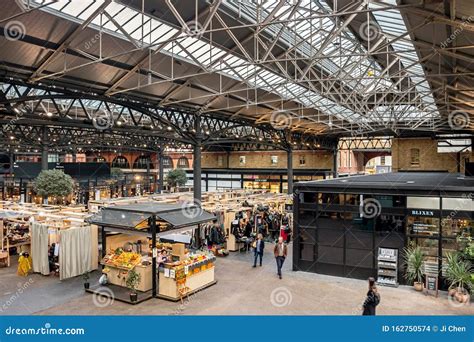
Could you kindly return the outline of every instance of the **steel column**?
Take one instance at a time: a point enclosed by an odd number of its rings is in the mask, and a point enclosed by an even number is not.
[[[287,180],[288,188],[287,190],[288,194],[292,194],[293,192],[293,155],[292,150],[290,147],[287,151]]]
[[[43,130],[42,144],[41,157],[41,170],[48,170],[48,140],[47,142],[48,138],[46,126]]]

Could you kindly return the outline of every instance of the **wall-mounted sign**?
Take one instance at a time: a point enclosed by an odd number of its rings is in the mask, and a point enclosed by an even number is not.
[[[432,217],[434,216],[434,212],[430,210],[424,210],[412,209],[411,211],[411,215],[414,216],[427,216]]]

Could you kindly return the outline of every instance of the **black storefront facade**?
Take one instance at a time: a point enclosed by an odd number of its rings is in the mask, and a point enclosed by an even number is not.
[[[446,255],[461,248],[459,237],[466,238],[473,235],[474,219],[474,206],[473,201],[474,179],[457,174],[416,172],[361,176],[315,182],[303,182],[295,185],[294,217],[295,237],[293,263],[293,270],[311,272],[362,279],[372,276],[377,278],[380,248],[384,250],[396,250],[398,254],[398,283],[405,283],[402,262],[403,248],[412,242],[421,247],[425,255],[426,264],[435,265],[440,278],[440,286],[443,287],[443,270],[446,264]]]

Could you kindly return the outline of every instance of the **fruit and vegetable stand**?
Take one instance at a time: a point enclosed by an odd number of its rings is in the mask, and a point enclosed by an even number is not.
[[[190,256],[181,262],[165,264],[164,268],[160,271],[159,282],[159,297],[165,299],[177,301],[188,295],[201,290],[216,283],[214,271],[215,269],[214,265],[216,258],[212,253],[205,254],[199,253]]]
[[[99,226],[102,237],[102,259],[103,273],[107,274],[108,286],[100,285],[90,286],[86,291],[107,297],[113,293],[114,299],[134,304],[154,297],[158,297],[175,300],[172,292],[163,292],[170,295],[158,295],[158,278],[157,259],[158,253],[157,240],[160,236],[172,233],[185,228],[194,227],[198,228],[200,224],[215,220],[214,214],[198,208],[192,208],[197,206],[192,203],[181,205],[177,204],[161,203],[150,201],[103,208],[89,219],[90,223]],[[146,255],[122,250],[112,250],[107,248],[108,237],[118,233],[132,237],[142,236],[144,240],[149,240],[151,247]],[[123,289],[126,284],[126,278],[133,271],[141,275],[137,288],[138,301],[134,302],[127,298],[127,294]],[[180,267],[184,269],[185,263],[204,263],[204,258],[197,255],[190,258],[181,258],[166,267],[175,269],[173,274],[180,273]],[[208,271],[206,262],[207,279],[212,277],[211,281],[195,278],[189,283],[195,288],[202,288],[203,285],[215,283],[213,272],[213,265]],[[164,288],[168,286],[164,276],[160,276],[160,283],[163,278]],[[206,256],[206,260],[211,258],[211,256]],[[175,290],[178,285],[174,284]]]

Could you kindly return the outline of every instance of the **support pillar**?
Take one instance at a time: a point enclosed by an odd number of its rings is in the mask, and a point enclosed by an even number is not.
[[[200,116],[196,116],[195,119],[194,126],[196,134],[196,143],[194,144],[193,163],[193,180],[194,202],[200,204],[202,199],[201,182],[202,175],[201,164],[201,149],[202,145],[201,124],[201,120]]]
[[[200,203],[202,199],[201,182],[202,175],[201,166],[201,143],[200,141],[194,145],[194,149],[193,162],[194,162],[193,169],[193,183],[194,199],[196,203]]]
[[[44,127],[42,141],[41,160],[41,170],[48,170],[48,151],[49,153],[48,146],[48,140],[47,129],[45,128]]]
[[[163,157],[163,153],[164,151],[162,146],[161,146],[158,151],[157,154],[157,160],[159,169],[158,174],[157,193],[161,193],[160,194],[163,192],[164,176]]]
[[[290,147],[287,151],[287,181],[288,189],[287,187],[288,194],[292,194],[293,192],[293,155],[292,150]]]
[[[338,177],[338,165],[337,160],[338,152],[336,147],[333,151],[333,177],[336,178]]]

